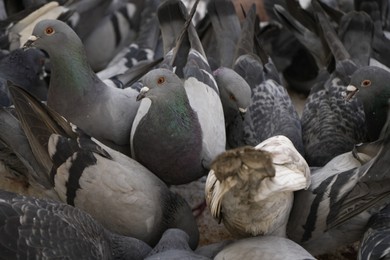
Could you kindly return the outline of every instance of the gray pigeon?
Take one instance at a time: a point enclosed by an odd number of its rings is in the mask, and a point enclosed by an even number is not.
[[[102,225],[95,220],[88,214],[81,210],[57,201],[38,199],[32,197],[24,196],[0,190],[0,230],[0,259],[113,259],[143,259],[150,251],[152,248],[140,240],[115,234],[103,228]]]
[[[166,182],[172,184],[183,184],[193,181],[206,174],[211,162],[217,155],[225,150],[226,140],[223,110],[217,87],[204,54],[203,49],[195,29],[191,23],[191,14],[187,19],[187,11],[182,2],[175,0],[169,0],[160,5],[157,12],[163,39],[165,56],[160,69],[145,75],[141,81],[146,87],[140,97],[146,96],[148,99],[143,98],[132,127],[131,142],[132,156],[143,164]],[[175,103],[179,104],[180,109],[175,108]]]
[[[192,248],[196,248],[199,237],[199,232],[191,210],[185,200],[178,195],[170,191],[166,185],[150,171],[134,160],[106,146],[91,138],[80,130],[71,125],[54,111],[40,103],[24,90],[15,86],[10,86],[10,90],[17,113],[30,145],[36,159],[41,165],[46,175],[52,182],[55,190],[62,201],[84,210],[90,214],[106,228],[112,232],[141,239],[152,246],[156,244],[165,230],[169,228],[180,228],[187,232],[190,237],[189,243]]]
[[[216,83],[204,52],[202,44],[196,31],[191,21],[191,17],[196,13],[198,0],[195,3],[189,15],[186,10],[181,1],[175,0],[170,0],[165,2],[159,7],[158,14],[164,47],[164,64],[174,70],[179,77],[184,80],[184,86],[189,100],[192,107],[198,115],[199,120],[202,130],[202,163],[205,168],[209,168],[211,161],[219,154],[225,150],[226,142],[225,124],[223,114],[223,109],[220,98],[217,83]]]
[[[284,136],[274,136],[253,147],[246,146],[227,151],[216,158],[212,165],[212,169],[207,178],[205,191],[206,201],[212,214],[220,223],[221,221],[232,235],[239,238],[262,235],[269,235],[286,236],[286,227],[294,196],[292,192],[309,187],[310,181],[310,170],[306,162],[288,138]]]
[[[372,216],[369,220],[367,224],[367,229],[364,234],[359,246],[358,255],[357,260],[372,259],[388,259],[390,255],[390,204],[388,204],[380,211]]]
[[[337,248],[359,240],[363,236],[369,217],[376,213],[390,201],[390,183],[388,162],[389,158],[390,118],[388,117],[379,139],[375,142],[357,146],[352,151],[336,156],[323,167],[312,169],[312,183],[308,190],[297,191],[287,227],[287,235],[293,240],[301,245],[313,255],[318,255],[329,252],[334,252]]]
[[[47,52],[50,58],[51,68],[51,72],[50,83],[47,100],[48,106],[82,129],[83,131],[113,148],[129,153],[129,138],[132,124],[139,104],[136,100],[138,92],[130,88],[124,89],[109,87],[102,82],[92,70],[87,61],[83,45],[76,33],[66,24],[57,20],[43,20],[36,25],[34,29],[33,34],[24,46],[39,48]]]
[[[184,88],[182,80],[175,74],[171,71],[166,69],[155,69],[146,74],[141,80],[143,87],[138,98],[141,99],[141,104],[133,125],[131,135],[131,147],[132,157],[145,166],[165,182],[171,184],[181,184],[193,181],[205,174],[202,165],[202,132],[198,117],[194,110],[191,107]]]
[[[45,101],[47,98],[48,85],[46,81],[47,77],[47,74],[45,70],[45,63],[46,59],[45,55],[41,50],[35,49],[31,49],[24,51],[21,49],[17,49],[12,51],[0,60],[0,82],[1,86],[0,89],[5,92],[4,99],[0,99],[0,104],[3,106],[10,106],[10,99],[7,87],[7,81],[10,81],[24,88],[41,100]]]
[[[377,140],[383,127],[386,122],[388,110],[388,100],[390,97],[390,87],[388,83],[390,80],[390,72],[381,68],[373,66],[365,66],[357,70],[352,74],[350,83],[347,87],[348,99],[350,99],[354,96],[363,103],[365,118],[365,124],[367,128],[369,139],[373,141]]]
[[[274,236],[260,236],[256,237],[238,240],[228,245],[223,249],[215,256],[214,260],[234,260],[239,259],[254,260],[258,259],[271,260],[283,260],[287,259],[296,260],[312,260],[316,259],[312,255],[299,245],[292,241],[286,238]]]
[[[251,88],[243,77],[236,72],[232,69],[227,67],[218,67],[213,73],[215,79],[218,85],[220,92],[220,96],[223,107],[225,122],[228,133],[232,123],[233,125],[235,120],[238,116],[244,116],[248,109],[251,103]]]
[[[183,230],[177,229],[169,229],[165,231],[157,245],[151,250],[145,258],[145,260],[179,260],[183,259],[190,260],[204,260],[211,259],[197,254],[192,251],[188,244],[189,236]]]

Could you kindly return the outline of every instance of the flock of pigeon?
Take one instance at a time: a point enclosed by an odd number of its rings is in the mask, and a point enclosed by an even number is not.
[[[357,259],[382,259],[390,257],[390,183],[390,150],[390,84],[390,39],[386,36],[390,27],[390,2],[386,0],[313,0],[306,3],[293,0],[259,1],[261,5],[240,5],[240,1],[228,0],[118,0],[48,1],[42,0],[4,1],[0,2],[0,159],[3,169],[0,178],[0,259],[313,259],[355,242],[359,242],[356,254]],[[199,231],[193,207],[171,187],[196,182],[204,177],[204,201],[196,209],[209,211],[217,223],[222,223],[234,239],[199,246]],[[302,113],[297,113],[287,88],[307,96]]]

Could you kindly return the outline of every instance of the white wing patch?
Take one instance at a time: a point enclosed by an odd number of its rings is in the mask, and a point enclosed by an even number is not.
[[[184,81],[184,85],[191,107],[194,109],[198,116],[202,130],[202,148],[203,166],[208,169],[210,165],[216,156],[225,151],[226,139],[224,116],[222,104],[219,96],[215,91],[205,84],[199,81],[195,77],[191,77]]]

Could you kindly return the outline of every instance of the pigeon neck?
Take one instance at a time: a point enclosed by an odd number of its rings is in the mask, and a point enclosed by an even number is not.
[[[50,59],[52,65],[51,82],[50,80],[49,97],[51,93],[62,96],[66,95],[68,98],[81,96],[90,88],[95,87],[97,81],[100,81],[89,65],[85,51],[82,47],[68,47],[66,48],[59,48],[53,53],[49,53]]]

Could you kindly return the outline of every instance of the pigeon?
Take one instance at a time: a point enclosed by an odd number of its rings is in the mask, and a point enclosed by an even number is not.
[[[46,81],[47,75],[45,68],[45,56],[43,52],[37,49],[31,49],[24,51],[21,49],[15,49],[0,60],[0,81],[2,92],[4,95],[0,104],[6,107],[11,105],[10,98],[7,87],[7,81],[10,81],[24,88],[44,102],[47,98],[48,85]]]
[[[185,259],[189,259],[187,260],[194,259],[204,260],[211,259],[197,254],[192,251],[188,244],[189,236],[183,230],[177,229],[169,229],[165,231],[157,245],[151,250],[145,258],[145,260],[151,260],[156,259],[154,260],[162,259],[171,260],[178,259],[176,260]]]
[[[355,71],[351,76],[350,84],[347,87],[347,91],[348,95],[347,99],[351,100],[354,96],[363,103],[365,118],[365,124],[367,128],[369,139],[371,141],[377,140],[383,127],[386,122],[388,110],[388,100],[390,97],[390,88],[387,84],[388,80],[390,80],[390,72],[379,67],[373,66],[364,66]]]
[[[210,163],[217,155],[225,150],[226,140],[223,110],[216,83],[204,55],[201,44],[189,17],[187,21],[186,7],[178,0],[169,0],[160,5],[157,13],[160,23],[164,46],[164,60],[158,69],[150,71],[140,81],[143,87],[138,98],[141,102],[135,119],[133,123],[130,140],[132,157],[139,161],[168,184],[184,184],[198,179],[207,173]],[[172,47],[176,42],[175,35],[179,35],[179,31],[183,33],[178,42],[178,47]],[[171,66],[175,67],[174,73]]]
[[[243,117],[247,111],[251,103],[251,89],[249,85],[244,78],[232,69],[227,67],[220,67],[213,71],[214,77],[218,85],[220,92],[220,96],[223,107],[225,123],[227,131],[228,132],[232,124],[234,125],[235,119],[240,115]]]
[[[389,257],[389,249],[390,243],[389,238],[390,238],[389,234],[390,230],[389,226],[390,224],[390,203],[382,209],[382,210],[370,217],[370,218],[367,224],[367,228],[360,242],[359,247],[357,260],[369,259],[385,259]]]
[[[88,64],[82,42],[75,32],[66,24],[58,20],[43,20],[36,25],[34,29],[33,34],[25,44],[26,47],[32,47],[41,49],[47,52],[50,58],[51,68],[50,84],[47,99],[48,106],[90,135],[113,148],[128,154],[130,150],[129,139],[132,124],[139,105],[136,99],[138,92],[130,88],[124,89],[109,87],[100,80]]]
[[[181,1],[175,0],[169,0],[160,5],[157,15],[158,15],[164,48],[164,60],[161,66],[173,69],[178,76],[184,80],[184,86],[191,106],[198,115],[200,124],[202,129],[202,163],[204,168],[208,169],[213,159],[219,154],[225,150],[226,144],[226,137],[225,126],[222,103],[221,103],[219,90],[206,57],[202,44],[192,23],[192,18],[196,12],[198,2],[197,0],[188,16],[186,10]]]
[[[317,2],[313,0],[312,5],[317,9],[316,13],[318,21],[322,28],[323,35],[335,59],[335,65],[330,74],[326,71],[321,71],[315,86],[313,86],[304,107],[301,118],[302,128],[302,135],[305,152],[305,158],[310,166],[322,167],[333,158],[338,155],[342,154],[351,150],[355,144],[368,141],[363,108],[362,104],[356,100],[349,102],[345,99],[346,89],[349,83],[350,77],[359,67],[353,60],[331,26],[330,22]],[[372,23],[367,14],[359,12],[349,15],[350,25],[358,28],[370,30]]]
[[[292,259],[296,260],[301,259],[316,259],[308,252],[298,244],[288,239],[283,237],[273,236],[257,236],[259,237],[254,237],[242,239],[236,241],[228,245],[224,248],[215,256],[214,260],[222,260],[247,259],[249,260],[262,259],[266,260],[270,259],[277,260]]]
[[[212,165],[212,169],[207,177],[205,191],[206,201],[210,209],[212,216],[221,221],[232,235],[239,238],[244,237],[263,235],[270,235],[285,236],[288,217],[293,203],[293,191],[307,188],[310,183],[310,170],[306,162],[288,138],[284,136],[274,136],[264,141],[255,147],[244,146],[227,151],[216,158]]]
[[[169,70],[160,68],[152,70],[141,78],[142,88],[138,98],[141,99],[140,107],[133,124],[131,135],[131,147],[132,157],[145,166],[165,182],[171,184],[181,184],[188,183],[197,179],[204,175],[204,170],[202,166],[202,131],[198,116],[191,106],[183,86],[183,82],[176,74]]]
[[[246,80],[251,88],[252,95],[250,104],[243,120],[241,116],[237,116],[234,122],[227,132],[228,147],[233,148],[246,145],[255,146],[266,139],[276,135],[283,135],[287,137],[291,140],[298,151],[303,155],[303,149],[300,120],[285,87],[282,84],[279,73],[269,57],[257,42],[254,35],[255,30],[256,10],[254,4],[248,12],[236,51],[236,56],[233,69]]]
[[[1,259],[51,259],[55,258],[72,259],[143,259],[149,253],[152,248],[148,245],[140,240],[130,237],[126,237],[110,232],[88,214],[79,209],[57,201],[34,198],[0,190],[0,227],[2,231],[0,235],[0,245]]]
[[[186,201],[176,193],[171,192],[165,184],[151,172],[139,163],[123,154],[112,149],[85,134],[82,130],[69,123],[55,111],[42,104],[24,90],[16,86],[10,85],[10,90],[15,106],[17,114],[35,157],[45,170],[44,172],[53,184],[53,188],[63,202],[81,209],[90,214],[106,228],[115,233],[140,239],[152,246],[156,244],[165,230],[169,228],[180,228],[187,232],[190,238],[189,243],[192,248],[196,248],[199,237],[199,232],[191,210]]]
[[[287,236],[301,245],[313,255],[318,255],[329,252],[334,252],[337,248],[359,240],[364,235],[366,224],[370,217],[376,213],[390,201],[389,188],[390,183],[389,172],[387,165],[389,157],[388,149],[390,133],[389,116],[380,137],[377,141],[363,145],[358,145],[349,152],[337,156],[327,163],[324,167],[312,168],[311,173],[311,186],[306,190],[296,191],[293,205],[287,227]]]

